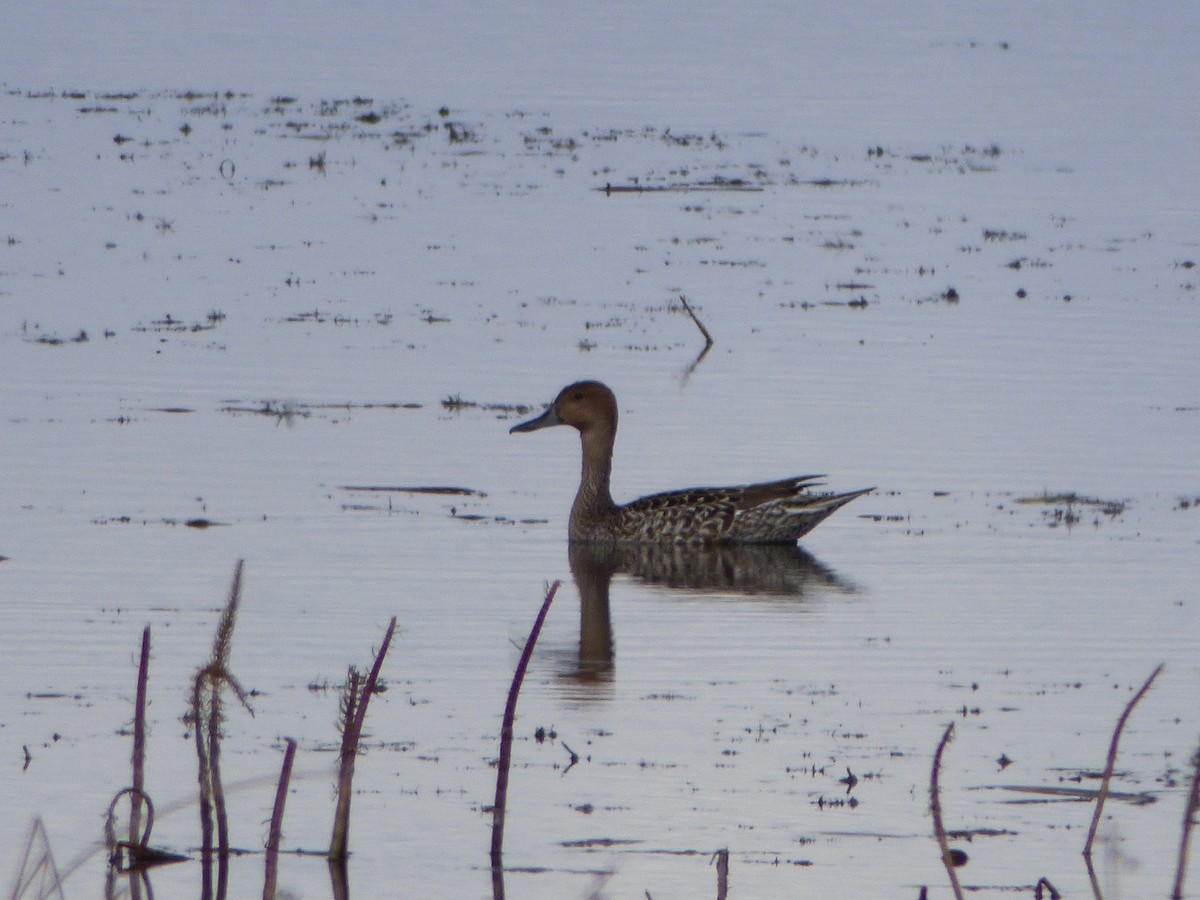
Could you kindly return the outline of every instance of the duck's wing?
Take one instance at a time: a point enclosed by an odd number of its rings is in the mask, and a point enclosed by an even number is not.
[[[659,493],[637,499],[615,510],[614,527],[617,540],[685,542],[720,541],[737,515],[738,488],[690,488]]]
[[[743,511],[777,502],[789,503],[797,501],[806,501],[818,495],[811,494],[810,490],[823,484],[820,480],[826,475],[812,474],[783,479],[776,481],[752,484],[726,489],[737,492],[736,503],[738,510]]]
[[[829,492],[813,492],[802,488],[784,497],[771,497],[758,504],[747,503],[735,521],[733,531],[739,536],[731,539],[760,542],[793,542],[798,540],[847,503],[874,490],[868,488],[843,493]]]
[[[815,493],[809,489],[821,486],[823,475],[802,475],[770,482],[724,487],[702,487],[665,492],[643,497],[615,510],[614,527],[618,540],[649,541],[779,543],[793,542],[838,508],[866,491],[845,494]]]

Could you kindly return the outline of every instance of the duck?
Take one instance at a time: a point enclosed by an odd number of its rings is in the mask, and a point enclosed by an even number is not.
[[[648,543],[699,544],[794,544],[830,515],[853,500],[874,490],[870,487],[842,493],[816,491],[825,475],[801,475],[774,481],[724,487],[697,487],[652,494],[621,505],[614,503],[610,490],[612,459],[618,423],[618,405],[612,389],[598,381],[581,381],[565,386],[542,414],[513,426],[509,433],[525,433],[562,425],[573,427],[580,433],[582,452],[581,481],[569,515],[568,534],[570,542],[607,544]]]

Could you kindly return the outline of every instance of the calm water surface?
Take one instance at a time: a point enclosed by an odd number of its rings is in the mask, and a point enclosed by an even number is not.
[[[247,565],[232,663],[255,712],[231,711],[225,738],[235,844],[261,848],[285,736],[301,743],[283,845],[317,850],[328,842],[338,693],[348,663],[366,664],[392,614],[400,625],[357,774],[351,871],[353,895],[489,896],[488,833],[499,720],[513,666],[548,582],[564,580],[521,696],[506,848],[511,896],[715,896],[714,850],[731,849],[733,896],[948,896],[928,816],[929,761],[945,725],[957,722],[942,771],[949,827],[978,830],[962,878],[988,897],[1048,878],[1069,897],[1090,893],[1078,856],[1092,807],[1008,788],[1093,786],[1122,706],[1159,661],[1167,668],[1129,722],[1115,790],[1153,795],[1151,805],[1111,802],[1099,875],[1109,897],[1166,896],[1197,733],[1200,374],[1195,187],[1180,161],[1196,137],[1180,84],[1123,63],[1126,43],[1143,63],[1195,72],[1187,29],[1100,9],[1085,42],[1067,21],[950,20],[936,33],[815,14],[803,30],[770,6],[729,30],[715,6],[687,24],[698,61],[629,45],[646,74],[621,80],[603,41],[549,89],[514,63],[494,83],[483,75],[498,49],[480,37],[472,73],[386,88],[357,28],[337,38],[347,69],[301,74],[272,41],[257,71],[229,44],[230,94],[182,95],[217,50],[199,49],[182,85],[147,43],[137,85],[116,79],[112,55],[78,56],[69,86],[16,46],[0,94],[0,557],[0,790],[10,810],[0,833],[14,875],[31,818],[41,815],[71,897],[99,893],[101,813],[126,780],[136,650],[143,625],[153,626],[148,787],[160,812],[153,843],[186,852],[198,843],[191,741],[182,718],[190,676],[205,659],[236,559]],[[797,553],[569,558],[564,524],[578,474],[577,438],[566,430],[509,436],[508,427],[584,375],[609,382],[622,409],[613,491],[620,500],[660,489],[825,471],[834,488],[879,487],[822,525]],[[329,897],[323,862],[287,857],[280,884],[296,896]],[[190,864],[154,873],[159,896],[194,894],[198,871]],[[234,863],[234,897],[260,891],[261,857]],[[685,293],[716,340],[710,353],[676,303]],[[351,491],[347,486],[458,486],[465,494]],[[1104,504],[1021,502],[1069,491]],[[741,64],[753,46],[784,78]],[[629,12],[665,34],[653,6]],[[566,53],[540,30],[533,46]],[[655,190],[606,194],[605,184]]]

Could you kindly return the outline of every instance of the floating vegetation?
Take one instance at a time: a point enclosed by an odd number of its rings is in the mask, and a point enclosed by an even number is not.
[[[635,182],[620,184],[607,183],[603,186],[594,189],[607,195],[620,194],[638,194],[652,192],[728,191],[733,192],[761,192],[763,188],[740,178],[728,179],[717,176],[710,179],[688,182],[676,182],[668,184],[642,184]]]
[[[1108,500],[1080,495],[1073,492],[1055,493],[1044,492],[1044,494],[1018,497],[1015,502],[1030,505],[1063,506],[1070,508],[1077,506],[1097,508],[1100,512],[1111,517],[1119,516],[1127,509],[1127,502],[1119,500]]]
[[[480,402],[463,399],[460,394],[453,394],[442,400],[441,404],[444,409],[455,412],[459,412],[469,409],[477,409],[485,411],[499,412],[514,415],[525,415],[532,411],[535,407],[524,404],[518,404],[494,402]]]
[[[487,493],[475,489],[453,486],[406,486],[344,485],[340,489],[348,491],[377,492],[397,492],[442,495],[453,495],[486,497]]]

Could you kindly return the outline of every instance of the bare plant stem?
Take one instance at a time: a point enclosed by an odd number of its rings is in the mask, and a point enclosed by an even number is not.
[[[359,741],[353,731],[357,708],[362,696],[362,677],[356,666],[350,665],[348,669],[342,696],[339,724],[342,733],[337,784],[337,794],[331,839],[328,857],[331,862],[345,863],[348,853],[348,835],[353,776]]]
[[[354,732],[357,707],[362,697],[362,677],[357,668],[352,665],[348,668],[346,684],[343,690],[342,707],[339,724],[342,732],[337,787],[337,795],[331,840],[328,856],[330,860],[344,863],[348,854],[348,834],[353,775],[358,748],[358,739]]]
[[[331,882],[331,900],[350,900],[350,894],[347,861],[345,857],[340,859],[328,859],[328,864]]]
[[[1172,900],[1182,900],[1187,866],[1192,826],[1197,815],[1200,811],[1200,748],[1198,748],[1191,761],[1193,769],[1191,787],[1185,809],[1174,885],[1172,893]]]
[[[392,617],[370,672],[362,682],[358,673],[352,666],[348,677],[343,718],[343,735],[339,769],[337,801],[329,855],[330,860],[344,860],[348,853],[348,838],[353,775],[369,700],[375,689],[383,662],[393,637],[396,625],[396,618]]]
[[[503,716],[493,817],[491,855],[494,900],[502,900],[504,893],[502,854],[507,792],[511,760],[513,728],[520,688],[543,624],[561,582],[555,581],[548,590],[525,645],[513,676]]]
[[[729,872],[729,851],[726,847],[717,851],[714,856],[717,872],[717,900],[727,900],[728,894]]]
[[[212,797],[217,829],[217,849],[220,860],[227,858],[229,850],[228,818],[220,772],[220,743],[221,737],[220,724],[222,718],[220,696],[220,681],[212,677],[209,681],[209,715],[207,723],[208,759]]]
[[[955,724],[951,722],[947,727],[937,747],[933,760],[930,785],[931,807],[935,836],[939,846],[943,863],[946,869],[956,900],[963,900],[963,893],[955,871],[942,818],[942,813],[940,800],[939,773],[943,751],[951,739]]]
[[[141,799],[144,795],[144,773],[147,687],[151,637],[151,630],[148,624],[143,631],[135,705],[132,757],[132,786],[129,831],[129,844],[144,846],[145,842],[140,835],[141,815]]]
[[[295,739],[287,738],[285,753],[275,799],[266,849],[263,900],[274,900],[276,893],[278,862],[278,853],[281,836],[283,814],[297,745]]]
[[[1086,842],[1082,852],[1085,859],[1090,861],[1093,845],[1102,815],[1105,802],[1108,794],[1117,756],[1119,741],[1128,718],[1136,705],[1148,691],[1154,681],[1165,666],[1160,663],[1151,674],[1127,705],[1118,720],[1110,744],[1105,770],[1097,797],[1093,815]]]
[[[199,808],[201,832],[201,855],[206,861],[211,858],[213,842],[213,831],[211,787],[211,781],[206,737],[203,724],[205,720],[203,699],[205,679],[203,671],[196,675],[193,685],[191,704],[195,743],[198,760]]]
[[[396,617],[393,616],[390,622],[372,667],[363,686],[361,701],[356,705],[354,725],[356,739],[360,738],[365,719],[369,700],[375,690],[383,662],[391,643],[396,627]]]
[[[219,860],[217,895],[223,896],[228,874],[229,835],[226,808],[220,777],[220,728],[222,717],[220,695],[222,685],[228,685],[242,704],[254,715],[247,702],[245,693],[228,669],[228,658],[240,597],[243,560],[236,564],[230,592],[217,628],[211,660],[197,672],[193,681],[191,708],[198,761],[199,805],[201,824],[202,880],[200,897],[204,900],[213,896],[211,865],[213,846],[213,814],[216,810]]]

